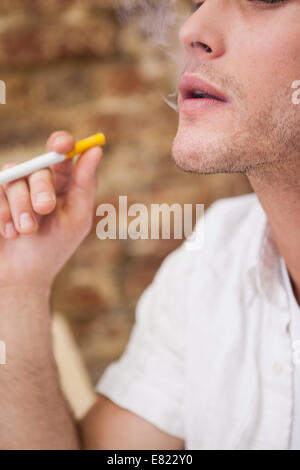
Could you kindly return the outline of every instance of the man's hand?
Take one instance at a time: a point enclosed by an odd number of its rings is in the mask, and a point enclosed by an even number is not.
[[[0,188],[0,336],[7,346],[7,363],[0,371],[0,449],[79,449],[81,444],[85,449],[183,449],[183,442],[165,434],[146,421],[101,397],[80,424],[81,443],[78,434],[78,429],[61,392],[57,372],[52,353],[51,322],[49,299],[52,280],[90,230],[91,226],[96,186],[96,169],[102,155],[100,148],[94,148],[82,155],[72,170],[72,161],[66,161],[50,169],[38,171],[27,178],[12,182]],[[73,138],[65,132],[57,132],[50,137],[46,149],[66,153],[71,151],[75,143]]]
[[[96,186],[96,169],[102,154],[101,148],[93,148],[81,156],[73,168],[71,160],[37,172],[28,177],[8,184],[0,188],[0,335],[7,347],[7,364],[1,368],[0,381],[0,449],[79,449],[79,442],[75,425],[61,392],[52,350],[51,321],[49,300],[52,283],[56,275],[90,230],[93,216],[93,209]],[[65,132],[57,132],[50,137],[46,149],[64,153],[71,151],[75,143],[73,138]]]
[[[97,147],[89,150],[83,154],[72,169],[72,160],[66,161],[47,169],[36,172],[28,177],[0,186],[0,254],[1,258],[0,271],[0,288],[10,287],[39,286],[50,287],[55,276],[91,229],[95,193],[97,185],[96,176],[96,169],[102,155],[102,150]],[[74,147],[75,141],[71,135],[63,131],[52,134],[47,143],[47,150],[62,153],[68,153]],[[3,169],[13,165],[6,165]]]

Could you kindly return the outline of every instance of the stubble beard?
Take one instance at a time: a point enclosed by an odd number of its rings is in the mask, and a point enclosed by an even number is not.
[[[184,171],[199,174],[238,173],[261,178],[273,178],[292,168],[300,166],[300,106],[293,104],[287,95],[274,98],[271,103],[258,112],[250,114],[245,107],[239,114],[241,117],[232,132],[221,133],[216,129],[216,134],[210,133],[202,142],[198,134],[196,125],[194,134],[191,127],[188,133],[188,139],[181,135],[187,131],[182,128],[183,124],[179,123],[179,128],[172,147],[172,156],[176,165]],[[193,126],[192,118],[188,125]]]

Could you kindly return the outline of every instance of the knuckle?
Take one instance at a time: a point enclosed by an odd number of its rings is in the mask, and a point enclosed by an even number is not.
[[[13,200],[13,202],[19,205],[23,205],[28,203],[29,197],[29,191],[23,190],[25,191],[17,191],[19,190],[13,191],[13,188],[10,189],[12,189],[10,193],[10,200]]]
[[[29,193],[24,192],[24,194],[17,194],[11,195],[10,199],[9,197],[9,202],[12,209],[16,211],[31,210],[31,204],[30,200]]]

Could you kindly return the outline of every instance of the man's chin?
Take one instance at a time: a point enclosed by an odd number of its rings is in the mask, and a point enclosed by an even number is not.
[[[216,139],[208,141],[202,141],[198,138],[195,142],[195,138],[191,139],[182,139],[179,133],[173,142],[172,151],[172,157],[177,167],[186,172],[201,174],[235,173],[246,173],[247,167],[241,160],[242,154],[235,154],[232,148],[228,148],[224,139]]]
[[[210,174],[219,172],[221,169],[222,163],[219,157],[220,153],[215,145],[205,143],[198,138],[196,142],[194,137],[193,139],[182,138],[179,133],[173,142],[172,151],[172,158],[177,167],[186,172],[189,172],[201,174]]]

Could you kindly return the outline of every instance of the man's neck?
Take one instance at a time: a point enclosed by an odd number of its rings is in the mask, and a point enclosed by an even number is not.
[[[275,171],[271,174],[267,174],[262,177],[254,175],[248,176],[251,185],[258,197],[263,208],[266,213],[272,234],[278,250],[285,261],[290,277],[292,281],[292,285],[297,302],[300,306],[300,163],[299,167],[287,170]]]

